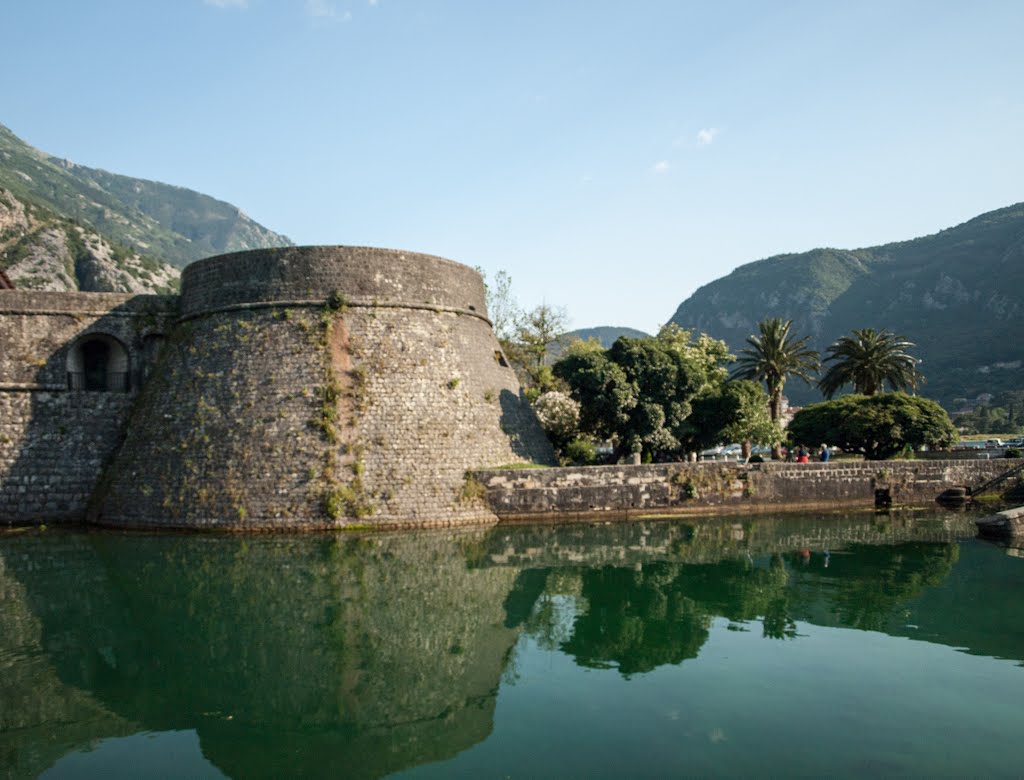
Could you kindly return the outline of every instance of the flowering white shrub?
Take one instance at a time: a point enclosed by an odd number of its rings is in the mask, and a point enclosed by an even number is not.
[[[557,448],[574,438],[578,429],[580,409],[580,404],[563,392],[555,391],[550,391],[538,397],[533,406],[543,428]]]

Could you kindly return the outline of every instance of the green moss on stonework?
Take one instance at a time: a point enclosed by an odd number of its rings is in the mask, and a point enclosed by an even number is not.
[[[376,508],[362,481],[364,463],[361,449],[357,449],[350,469],[351,476],[346,483],[341,473],[343,467],[336,453],[337,448],[345,446],[339,426],[355,422],[340,419],[339,405],[342,399],[343,388],[331,359],[330,346],[331,337],[336,320],[347,310],[347,304],[340,293],[334,293],[319,316],[319,326],[315,343],[320,354],[323,368],[323,383],[317,390],[319,405],[313,424],[321,433],[325,442],[324,465],[320,475],[324,485],[321,500],[322,511],[336,524],[347,517],[362,518],[374,513]],[[365,371],[357,368],[350,371],[351,383],[350,393],[354,410],[361,411],[364,407]]]

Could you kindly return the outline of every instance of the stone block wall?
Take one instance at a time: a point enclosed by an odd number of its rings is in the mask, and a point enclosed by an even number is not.
[[[887,490],[894,504],[929,505],[949,487],[977,486],[1012,468],[1014,460],[994,461],[915,461],[795,463],[683,463],[630,466],[626,465],[571,468],[483,470],[474,472],[493,510],[503,521],[548,517],[566,519],[637,514],[676,514],[874,506],[875,490]]]
[[[259,251],[212,258],[188,267],[182,277],[182,321],[168,339],[158,368],[134,411],[124,444],[95,498],[88,519],[105,525],[268,530],[292,528],[445,526],[497,520],[482,498],[467,489],[466,470],[526,461],[551,463],[554,455],[495,339],[486,317],[482,279],[471,269],[439,258],[380,250],[320,247]]]
[[[224,309],[269,304],[296,305],[304,302],[317,305],[334,290],[342,292],[350,304],[385,306],[441,308],[486,316],[483,284],[479,274],[467,266],[443,258],[416,253],[365,247],[311,246],[249,251],[217,256],[190,264],[182,274],[182,315],[186,318]]]
[[[137,389],[153,363],[152,338],[161,336],[176,313],[176,298],[164,296],[133,296],[113,294],[4,291],[0,293],[0,523],[42,522],[81,519],[101,470],[119,445]],[[68,389],[69,353],[79,341],[92,336],[114,339],[124,347],[131,380],[129,392],[97,392]]]

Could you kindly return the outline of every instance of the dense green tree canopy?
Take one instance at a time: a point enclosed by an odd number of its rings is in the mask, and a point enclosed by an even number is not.
[[[649,458],[664,459],[680,456],[694,445],[695,430],[689,420],[694,399],[714,392],[728,375],[721,365],[729,359],[726,344],[703,335],[694,341],[690,333],[670,324],[655,337],[642,339],[620,338],[607,351],[594,344],[575,344],[554,367],[555,376],[569,384],[573,398],[581,403],[580,428],[596,437],[614,440],[619,455],[640,451]]]
[[[698,450],[727,442],[750,442],[756,444],[771,444],[781,440],[783,433],[770,417],[768,399],[764,390],[759,384],[749,380],[731,380],[724,383],[717,393],[706,395],[694,401],[691,423],[696,430],[695,440]]]
[[[914,390],[924,379],[916,367],[918,361],[907,351],[915,345],[904,338],[886,330],[876,331],[872,328],[854,329],[852,335],[841,337],[829,347],[825,362],[832,363],[818,385],[826,398],[832,398],[844,385],[852,385],[856,394],[872,395],[884,391],[886,383],[894,390]]]
[[[908,446],[918,449],[924,446],[934,449],[947,448],[957,441],[958,435],[946,412],[934,401],[897,392],[875,396],[850,395],[806,407],[797,413],[787,429],[792,443],[813,446],[822,443],[840,446],[844,451],[861,453],[868,459],[885,459],[898,454]]]

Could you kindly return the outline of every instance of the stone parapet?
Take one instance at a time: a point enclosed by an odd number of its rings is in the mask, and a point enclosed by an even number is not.
[[[486,318],[484,286],[480,274],[468,267],[443,258],[411,252],[362,247],[319,246],[258,250],[217,256],[191,264],[182,273],[182,314],[186,319],[206,313],[260,305],[283,307],[308,304],[319,305],[329,294],[338,293],[351,305],[458,311]]]
[[[906,505],[929,505],[949,487],[978,486],[1011,468],[1015,461],[949,461],[835,461],[827,463],[682,463],[629,466],[625,465],[569,468],[480,470],[474,473],[490,505],[501,520],[549,518],[568,519],[640,515],[770,511],[873,506],[879,494],[892,503]]]

